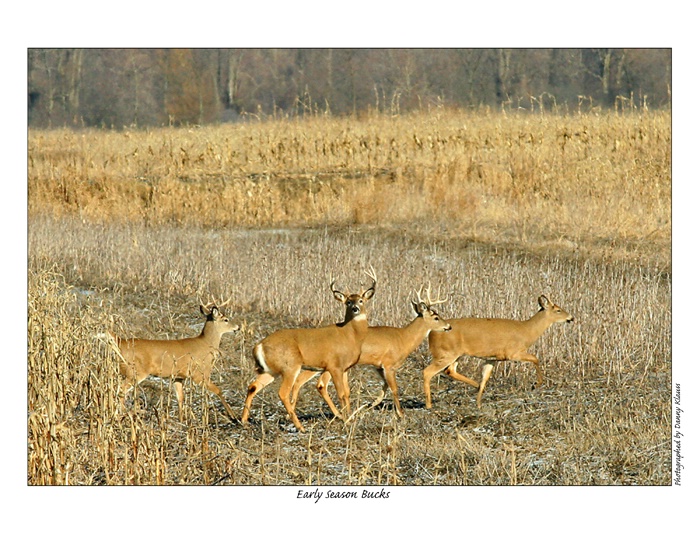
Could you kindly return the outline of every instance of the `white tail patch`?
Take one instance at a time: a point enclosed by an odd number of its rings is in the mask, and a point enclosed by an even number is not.
[[[411,323],[402,328],[390,327],[369,327],[368,332],[362,344],[358,364],[375,366],[378,370],[384,384],[380,393],[370,407],[375,407],[381,403],[388,388],[392,391],[395,412],[400,418],[404,414],[400,403],[396,376],[396,372],[411,352],[416,350],[431,331],[446,332],[451,330],[451,325],[441,318],[431,306],[446,301],[432,301],[429,290],[427,300],[421,299],[422,288],[417,292],[417,302],[411,301],[417,316]],[[337,417],[342,416],[334,404],[327,391],[328,384],[332,375],[326,370],[320,377],[316,387],[331,410]],[[292,403],[296,402],[300,388],[316,374],[310,371],[320,369],[302,365],[303,372],[297,378],[292,390]],[[367,318],[364,312],[353,319]],[[353,413],[348,419],[352,419]]]
[[[368,325],[365,313],[365,305],[374,295],[376,283],[376,273],[367,273],[372,279],[372,285],[360,294],[349,294],[335,288],[335,279],[331,283],[331,290],[335,299],[345,306],[346,314],[345,323],[313,328],[293,328],[274,332],[253,348],[252,353],[256,363],[257,377],[249,386],[241,420],[244,426],[248,421],[252,402],[255,396],[278,376],[282,377],[279,392],[280,399],[298,432],[305,431],[295,412],[295,405],[290,396],[293,387],[303,367],[313,367],[320,371],[328,371],[331,375],[339,399],[345,411],[349,412],[351,407],[346,373],[349,368],[356,364],[360,356],[362,343],[368,331]]]
[[[266,362],[262,342],[254,347],[254,355],[258,364],[264,373],[270,373],[270,370]]]

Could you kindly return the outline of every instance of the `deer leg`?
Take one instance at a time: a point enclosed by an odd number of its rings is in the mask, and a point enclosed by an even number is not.
[[[292,389],[291,396],[291,403],[296,404],[298,396],[299,391],[302,386],[311,379],[319,373],[317,371],[307,370],[302,370],[299,374],[296,380]]]
[[[424,386],[424,391],[426,398],[426,408],[429,409],[432,407],[431,397],[430,382],[433,377],[454,362],[455,359],[445,358],[433,358],[432,362],[423,370]]]
[[[399,417],[403,417],[403,411],[400,403],[397,384],[396,379],[396,369],[392,367],[385,369],[384,368],[385,382],[384,390],[388,384],[392,392],[393,396],[393,400],[395,407],[396,412]]]
[[[316,386],[318,391],[335,416],[341,419],[344,418],[333,402],[328,392],[327,386],[331,378],[331,374],[327,371],[322,373]]]
[[[133,387],[134,391],[133,399],[135,404],[136,398],[136,387],[148,374],[142,376],[137,374],[133,367],[124,362],[120,362],[119,367],[119,371],[122,378],[119,389],[119,393],[121,396],[121,401],[126,411],[126,400],[127,394]]]
[[[346,369],[343,373],[343,382],[344,390],[346,398],[346,407],[349,412],[351,408],[350,398],[349,377],[349,369]]]
[[[136,407],[137,401],[138,386],[142,381],[148,377],[148,374],[139,374],[130,371],[124,380],[123,379],[120,385],[121,401],[125,411],[126,409],[126,399],[128,391],[133,391],[133,406]]]
[[[181,423],[183,420],[183,413],[184,415],[183,408],[184,400],[183,381],[179,379],[175,379],[173,383],[178,403],[178,409],[179,419]]]
[[[295,408],[290,399],[290,394],[299,373],[299,369],[289,372],[283,374],[283,379],[279,391],[279,396],[293,423],[300,433],[305,431],[298,418],[295,412]]]
[[[481,399],[485,388],[487,383],[491,376],[494,366],[492,362],[485,362],[482,368],[482,378],[477,395],[477,406],[480,410],[481,406]]]
[[[383,387],[378,396],[371,405],[372,409],[376,407],[383,401],[388,385],[385,374],[384,367],[377,367],[376,370],[382,381]]]
[[[349,412],[351,408],[349,398],[349,386],[347,380],[347,372],[337,368],[329,371],[331,375],[341,407],[344,412]],[[344,419],[342,415],[339,418]]]
[[[252,401],[255,395],[274,380],[274,376],[268,373],[261,373],[248,388],[247,395],[241,420],[241,424],[246,424],[250,413],[250,409]]]
[[[126,410],[126,396],[129,390],[133,387],[135,387],[128,378],[127,379],[123,379],[120,385],[119,392],[121,396],[121,401],[122,405]]]
[[[217,395],[221,401],[227,413],[232,420],[236,420],[234,414],[232,410],[224,398],[222,390],[210,380],[206,380],[203,385],[211,392]]]
[[[537,374],[537,383],[532,387],[534,388],[542,385],[543,381],[543,372],[539,364],[537,357],[531,354],[525,352],[517,355],[518,356],[513,356],[512,360],[523,361],[532,363],[535,367]]]
[[[472,379],[465,376],[457,371],[458,362],[456,361],[448,366],[444,371],[446,375],[454,379],[468,384],[476,388],[479,388],[479,383]]]

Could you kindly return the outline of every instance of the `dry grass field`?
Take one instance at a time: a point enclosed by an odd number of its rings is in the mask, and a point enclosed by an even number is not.
[[[568,115],[439,111],[396,117],[282,119],[216,127],[113,132],[87,131],[30,131],[28,165],[28,262],[27,481],[29,485],[523,485],[669,485],[671,481],[671,116],[666,111]],[[117,355],[96,336],[108,330],[126,337],[177,338],[196,335],[203,325],[198,304],[211,298],[232,298],[225,310],[242,329],[224,336],[213,378],[239,416],[253,372],[253,344],[279,328],[324,325],[343,319],[329,288],[332,276],[354,291],[366,284],[365,268],[376,268],[378,289],[369,309],[370,324],[403,326],[412,319],[411,292],[429,283],[448,301],[439,307],[444,317],[480,316],[526,319],[536,312],[538,295],[544,294],[575,316],[575,323],[552,326],[531,349],[544,368],[544,386],[532,390],[536,371],[527,363],[499,362],[478,410],[475,389],[441,375],[433,379],[433,409],[426,409],[421,372],[431,359],[425,343],[407,359],[397,378],[406,417],[396,417],[389,394],[378,408],[364,408],[346,423],[334,418],[312,384],[303,387],[296,412],[308,431],[297,433],[277,396],[278,380],[255,398],[249,427],[228,418],[218,398],[192,384],[185,384],[185,417],[180,422],[171,381],[149,378],[121,407]],[[370,404],[381,387],[374,370],[357,366],[349,372],[353,407]],[[462,359],[460,371],[474,378],[480,373],[478,359]]]

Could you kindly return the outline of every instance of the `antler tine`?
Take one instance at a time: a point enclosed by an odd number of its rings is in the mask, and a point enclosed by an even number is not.
[[[220,310],[231,302],[233,295],[231,295],[228,299],[224,300],[223,296],[218,299],[212,295],[206,303],[203,301],[201,297],[198,297],[199,302],[200,306],[205,307],[208,311],[215,307]]]
[[[424,303],[423,299],[421,297],[421,293],[423,290],[423,285],[421,285],[420,289],[416,291],[414,290],[416,294],[417,298],[417,304]]]
[[[371,287],[370,285],[370,289],[374,287],[377,283],[377,279],[376,272],[372,265],[370,263],[370,271],[365,270],[364,272],[373,280],[373,283]]]
[[[211,314],[214,303],[212,302],[206,302],[206,303],[202,300],[201,296],[198,296],[198,299],[200,308],[200,312],[208,318]]]
[[[444,303],[447,301],[447,298],[440,300],[432,300],[431,295],[431,285],[429,282],[428,291],[427,289],[428,303],[431,306]],[[438,298],[440,295],[440,288],[438,288]]]

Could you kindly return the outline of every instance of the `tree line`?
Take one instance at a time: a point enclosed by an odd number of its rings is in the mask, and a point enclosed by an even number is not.
[[[295,115],[311,113],[360,114],[370,111],[394,114],[432,107],[506,107],[570,112],[585,107],[612,108],[616,107],[649,108],[669,107],[671,102],[671,49],[559,49],[28,49],[28,126],[36,127],[87,126],[115,128],[197,124],[235,121],[246,115]]]

